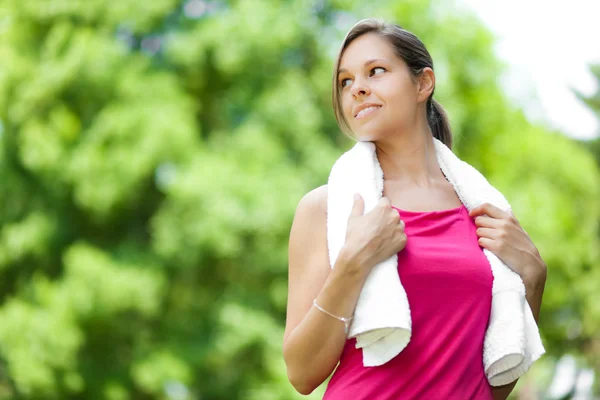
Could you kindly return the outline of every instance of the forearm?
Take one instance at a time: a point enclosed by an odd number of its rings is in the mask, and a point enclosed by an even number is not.
[[[509,384],[497,387],[492,387],[493,399],[496,400],[506,400],[514,388],[518,380],[518,379]]]
[[[541,308],[543,294],[545,286],[547,274],[546,266],[541,258],[537,261],[537,265],[525,270],[526,271],[522,276],[526,292],[526,299],[530,307],[536,322],[538,321]]]
[[[309,394],[325,380],[334,370],[339,360],[346,341],[345,324],[319,310],[315,307],[311,307],[307,314],[292,332],[284,344],[283,354],[287,369],[289,379],[297,390],[303,394]],[[352,316],[361,290],[367,275],[350,265],[341,254],[340,258],[328,277],[316,300],[321,307],[333,314],[344,317]]]
[[[546,267],[541,258],[535,263],[538,264],[528,269],[522,276],[526,291],[526,299],[532,311],[535,321],[538,321],[547,274]],[[509,384],[502,386],[492,388],[493,396],[494,400],[506,400],[518,381],[517,379]]]

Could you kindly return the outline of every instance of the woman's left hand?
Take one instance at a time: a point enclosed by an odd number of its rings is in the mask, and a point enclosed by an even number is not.
[[[485,203],[471,210],[469,215],[475,218],[480,246],[491,251],[523,279],[540,277],[545,275],[546,267],[537,249],[512,212],[506,212],[491,204]]]

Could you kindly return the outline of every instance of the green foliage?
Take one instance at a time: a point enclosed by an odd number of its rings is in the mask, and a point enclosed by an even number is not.
[[[598,83],[596,92],[590,96],[586,96],[576,91],[576,95],[583,101],[596,116],[600,122],[600,85],[600,64],[595,64],[590,67],[590,70],[596,79]],[[595,139],[585,141],[580,142],[591,151],[597,162],[600,166],[600,137],[596,137]]]
[[[415,32],[428,46],[434,57],[438,80],[436,96],[449,112],[455,133],[455,149],[505,191],[548,264],[550,273],[542,318],[542,331],[551,356],[573,351],[599,358],[596,331],[600,318],[593,282],[598,282],[598,236],[600,177],[588,151],[565,138],[530,125],[505,97],[496,83],[502,69],[492,52],[493,37],[475,18],[432,1],[341,1],[303,2],[251,0],[198,2],[195,12],[188,3],[171,0],[140,1],[4,0],[0,12],[0,68],[0,398],[45,399],[301,399],[288,382],[281,352],[287,293],[287,239],[296,204],[305,192],[326,182],[330,166],[349,142],[339,133],[331,111],[330,92],[333,58],[345,31],[362,15],[384,16]],[[309,398],[319,398],[322,387]]]
[[[589,268],[594,275],[586,282],[582,281],[581,288],[588,294],[586,298],[589,310],[585,310],[594,317],[584,320],[589,321],[586,325],[590,334],[585,338],[584,345],[596,371],[600,371],[600,337],[597,332],[600,310],[599,302],[597,301],[597,297],[594,293],[600,280],[600,274],[597,269],[600,264],[600,256],[596,256],[595,261],[589,264]],[[597,117],[600,123],[600,64],[591,65],[590,69],[597,81],[597,89],[595,93],[587,97],[577,93],[578,97],[584,102]],[[585,141],[580,141],[580,145],[590,151],[596,162],[600,168],[600,135],[594,139]],[[596,217],[597,223],[595,232],[591,232],[591,236],[600,237],[600,218]],[[596,253],[600,252],[600,249],[596,248]],[[600,389],[597,381],[596,387]],[[588,218],[588,216],[583,217]]]

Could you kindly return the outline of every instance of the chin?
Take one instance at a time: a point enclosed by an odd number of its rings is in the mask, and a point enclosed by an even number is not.
[[[357,141],[362,142],[372,142],[377,140],[377,137],[374,135],[356,135],[356,137]]]
[[[391,140],[398,135],[400,130],[401,124],[377,123],[372,123],[376,121],[369,121],[369,123],[359,127],[353,131],[355,136],[358,141],[368,141],[372,142],[381,141],[386,141]]]
[[[383,135],[381,133],[372,131],[368,132],[357,132],[355,131],[354,135],[358,141],[364,142],[368,141],[369,142],[373,142],[381,139]]]

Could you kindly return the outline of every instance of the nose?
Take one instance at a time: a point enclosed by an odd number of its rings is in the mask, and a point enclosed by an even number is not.
[[[353,97],[357,98],[361,96],[366,96],[370,94],[370,89],[366,83],[361,79],[356,79],[353,83],[351,88],[351,92],[353,96]]]

